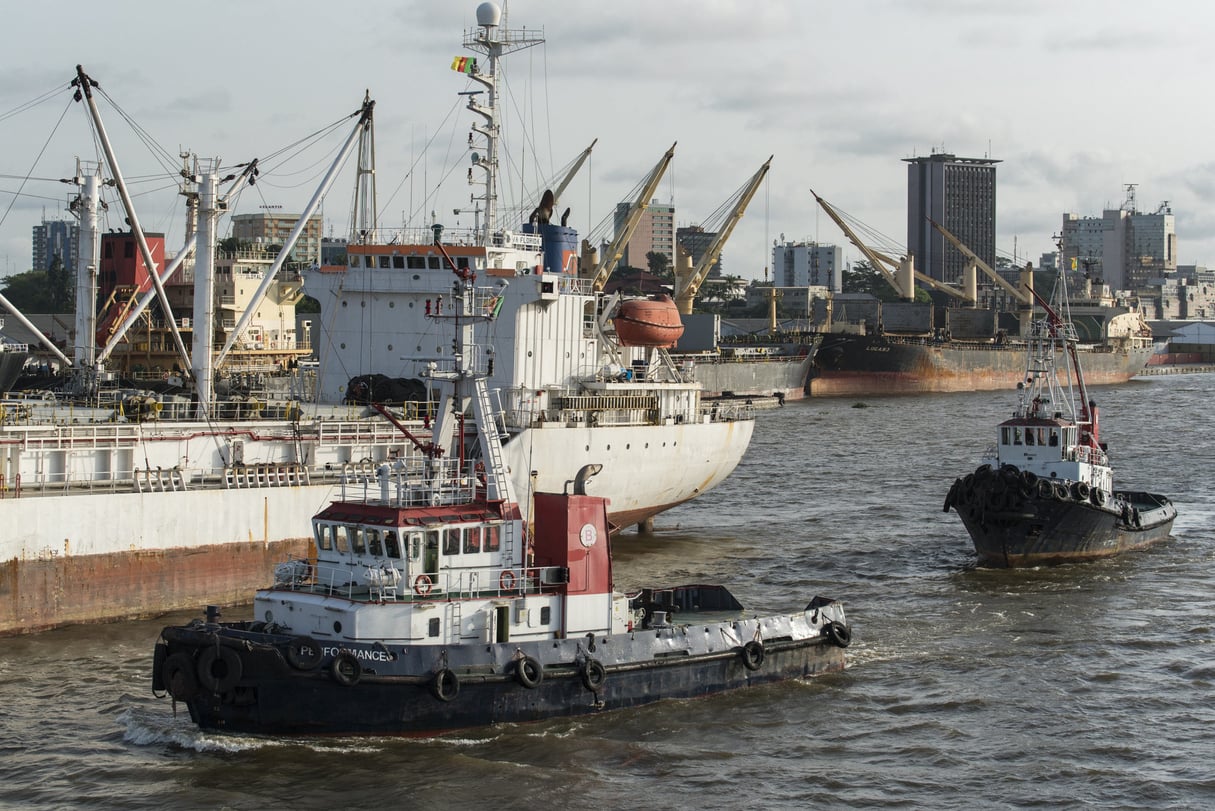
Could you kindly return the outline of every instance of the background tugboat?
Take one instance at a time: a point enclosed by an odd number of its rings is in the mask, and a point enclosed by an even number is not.
[[[472,343],[474,322],[493,319],[492,290],[475,290],[472,271],[459,268],[455,312],[432,317],[456,322],[457,338],[452,365],[431,372],[448,390],[434,437],[453,452],[415,440],[413,452],[379,469],[379,487],[334,503],[314,517],[314,555],[277,566],[274,586],[256,592],[253,622],[220,623],[213,607],[206,620],[164,629],[154,655],[153,688],[187,704],[192,720],[205,729],[267,734],[413,734],[589,713],[705,694],[843,669],[851,634],[839,602],[816,597],[801,611],[785,615],[744,618],[741,605],[721,586],[692,586],[642,591],[631,598],[613,586],[606,498],[585,495],[586,482],[599,466],[586,465],[562,493],[533,493],[526,523],[503,459],[501,414],[493,410],[481,362],[488,356]],[[695,623],[672,625],[667,618],[675,610],[696,612]],[[476,429],[465,430],[469,411]]]
[[[1034,296],[1047,315],[1036,323],[1029,338],[1025,378],[1013,418],[999,424],[996,448],[979,468],[954,482],[945,500],[944,510],[956,509],[974,542],[981,566],[1010,567],[1080,561],[1143,548],[1168,537],[1177,512],[1167,497],[1147,492],[1114,490],[1105,444],[1099,440],[1097,406],[1089,399],[1077,351],[1077,336],[1073,326],[1035,292]],[[1065,313],[1068,305],[1061,278],[1057,300]],[[1064,356],[1062,381],[1058,362]]]

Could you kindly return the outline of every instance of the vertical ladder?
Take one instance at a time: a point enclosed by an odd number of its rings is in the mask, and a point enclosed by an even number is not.
[[[510,479],[505,470],[501,441],[504,437],[492,412],[487,385],[484,378],[476,378],[474,385],[477,426],[486,463],[487,495],[490,500],[516,501]]]

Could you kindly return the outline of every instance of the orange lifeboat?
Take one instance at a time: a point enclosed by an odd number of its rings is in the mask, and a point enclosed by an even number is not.
[[[684,330],[677,307],[671,298],[665,295],[657,295],[647,299],[630,299],[622,302],[613,321],[621,346],[673,348]]]

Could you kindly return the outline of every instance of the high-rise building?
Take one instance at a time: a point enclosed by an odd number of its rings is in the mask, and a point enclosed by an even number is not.
[[[648,269],[647,254],[653,252],[664,253],[672,267],[676,261],[674,220],[675,210],[674,205],[660,204],[655,200],[642,212],[631,238],[624,248],[620,265],[644,269]],[[631,208],[630,203],[618,203],[614,218],[615,233],[619,234]]]
[[[262,247],[283,244],[297,224],[300,215],[268,212],[249,214],[238,214],[231,217],[232,237]],[[310,219],[295,245],[291,257],[292,261],[309,266],[321,263],[322,217],[316,213]]]
[[[932,226],[932,220],[942,225],[990,266],[995,267],[996,210],[996,160],[987,158],[963,158],[947,153],[934,153],[928,156],[904,159],[908,164],[908,208],[907,249],[914,255],[916,269],[939,281],[959,282],[967,259]]]
[[[718,233],[704,230],[700,225],[678,227],[676,231],[676,245],[691,257],[693,267],[698,265],[713,242],[717,239]],[[721,253],[717,258],[707,274],[707,278],[720,278],[722,274],[722,268]]]
[[[1104,210],[1101,217],[1085,217],[1072,213],[1064,213],[1062,227],[1062,256],[1064,268],[1083,271],[1091,278],[1102,280],[1114,290],[1143,291],[1149,282],[1177,271],[1177,251],[1174,215],[1167,204],[1163,204],[1152,214],[1136,211],[1133,187],[1128,187],[1128,198],[1121,208]]]
[[[76,222],[68,220],[48,220],[44,219],[41,224],[34,226],[32,230],[32,262],[31,269],[44,271],[49,269],[56,258],[60,259],[68,271],[75,273],[78,251],[78,242],[79,228]]]
[[[840,246],[810,242],[787,242],[774,245],[772,260],[774,286],[789,288],[815,286],[826,288],[833,292],[842,292],[843,253]]]

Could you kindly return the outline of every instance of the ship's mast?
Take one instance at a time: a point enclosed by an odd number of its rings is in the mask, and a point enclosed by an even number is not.
[[[481,195],[473,195],[472,199],[483,201],[485,215],[481,237],[485,245],[491,244],[491,237],[498,229],[498,157],[500,148],[501,130],[497,101],[498,91],[498,63],[502,56],[545,42],[542,34],[524,29],[511,30],[503,24],[501,8],[494,2],[483,2],[476,10],[478,29],[466,31],[463,44],[465,48],[485,55],[488,59],[484,68],[474,63],[465,69],[471,79],[485,87],[486,104],[478,104],[475,94],[470,96],[467,108],[482,117],[485,123],[472,125],[472,132],[484,139],[484,156],[473,153],[473,166],[484,171],[484,189]],[[470,134],[470,147],[474,145],[474,137]],[[469,169],[470,182],[476,182]]]
[[[375,150],[373,116],[373,105],[368,90],[365,94],[364,107],[368,112],[359,132],[357,177],[352,218],[353,232],[350,236],[350,242],[354,244],[364,244],[375,241],[378,228],[376,207],[377,201],[375,178]]]

